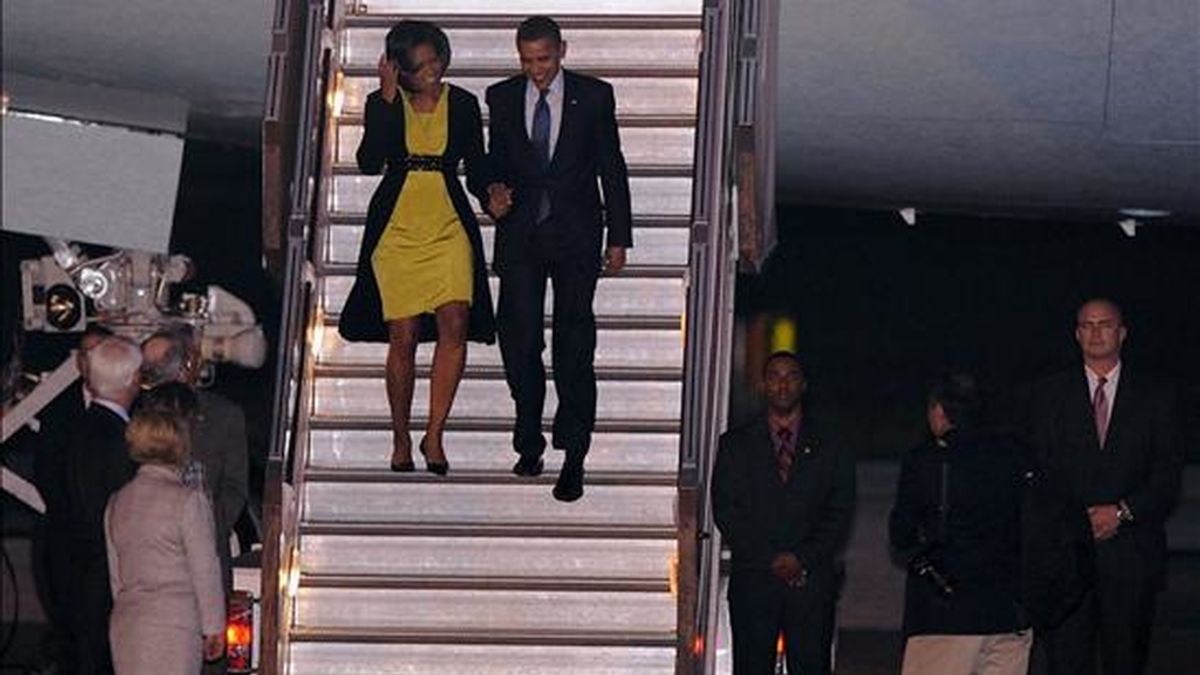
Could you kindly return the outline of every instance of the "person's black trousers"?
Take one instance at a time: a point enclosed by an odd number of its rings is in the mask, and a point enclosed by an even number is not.
[[[553,291],[552,322],[552,365],[558,405],[553,424],[552,445],[567,450],[567,458],[581,460],[587,452],[595,422],[597,394],[594,361],[596,341],[596,323],[592,305],[599,271],[599,258],[581,260],[578,256],[558,255],[559,246],[535,239],[522,260],[507,261],[501,273],[498,312],[499,341],[508,386],[516,408],[513,447],[521,456],[538,457],[543,453],[546,444],[541,430],[546,387],[542,355],[544,348],[544,306],[548,279]]]
[[[1042,631],[1039,638],[1042,642],[1050,675],[1096,675],[1098,651],[1102,675],[1140,675],[1144,670],[1148,654],[1158,584],[1157,570],[1149,569],[1132,536],[1120,536],[1107,542],[1096,542],[1096,585],[1086,593],[1078,606],[1056,627]]]
[[[775,672],[777,636],[783,632],[788,675],[828,675],[831,671],[831,652],[837,591],[832,580],[810,577],[809,583],[798,589],[789,588],[764,570],[734,570],[730,577],[728,594],[733,643],[733,675],[771,675]]]

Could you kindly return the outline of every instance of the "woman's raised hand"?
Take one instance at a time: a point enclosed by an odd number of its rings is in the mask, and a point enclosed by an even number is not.
[[[378,65],[378,69],[381,94],[385,101],[391,103],[395,102],[399,89],[399,70],[396,63],[387,58],[386,52],[380,55]]]

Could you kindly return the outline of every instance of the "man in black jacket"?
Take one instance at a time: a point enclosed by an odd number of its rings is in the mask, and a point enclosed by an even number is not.
[[[68,593],[74,607],[73,630],[77,651],[76,672],[83,675],[112,673],[108,636],[108,620],[112,605],[103,522],[104,513],[109,497],[133,477],[137,467],[128,457],[124,436],[130,408],[139,391],[138,373],[142,360],[138,346],[124,337],[109,337],[91,350],[87,358],[87,382],[93,401],[82,415],[65,449],[64,517],[74,575]]]
[[[839,575],[836,558],[847,534],[855,503],[854,459],[826,441],[803,411],[802,397],[806,384],[799,360],[793,353],[779,352],[768,357],[763,375],[768,407],[765,417],[726,432],[721,438],[712,481],[713,512],[721,535],[733,553],[729,593],[735,675],[768,675],[775,672],[777,634],[783,630],[788,671],[804,675],[822,675],[830,672],[832,637]]]
[[[1146,372],[1121,361],[1121,350],[1127,334],[1122,311],[1112,300],[1099,298],[1086,301],[1076,313],[1075,338],[1082,354],[1082,365],[1044,380],[1034,389],[1031,435],[1041,466],[1076,510],[1075,517],[1086,517],[1094,550],[1095,583],[1070,608],[1062,622],[1042,634],[1052,675],[1094,675],[1098,648],[1104,674],[1137,675],[1145,669],[1157,590],[1161,589],[1166,563],[1165,521],[1179,491],[1183,451],[1181,402],[1176,388],[1151,378]]]
[[[543,469],[542,415],[546,389],[542,353],[544,346],[544,308],[547,278],[553,283],[552,358],[557,403],[551,443],[567,453],[553,496],[562,501],[574,501],[583,495],[584,462],[595,421],[597,390],[593,363],[597,327],[592,305],[599,274],[617,274],[624,266],[627,248],[632,246],[630,196],[626,164],[620,146],[612,85],[601,80],[561,68],[567,45],[553,19],[539,15],[522,21],[516,36],[523,73],[490,86],[485,94],[489,110],[489,157],[498,182],[490,185],[489,211],[497,217],[493,266],[501,277],[498,316],[499,339],[507,382],[517,411],[512,445],[520,457],[513,470],[518,476],[537,476]]]
[[[904,454],[895,504],[889,519],[890,542],[897,557],[908,569],[905,596],[904,629],[906,641],[901,675],[971,675],[987,664],[991,675],[1025,675],[1033,638],[1020,605],[1020,519],[1028,461],[1020,445],[1008,434],[980,429],[977,424],[982,403],[973,377],[957,372],[938,379],[930,389],[926,415],[932,440]]]

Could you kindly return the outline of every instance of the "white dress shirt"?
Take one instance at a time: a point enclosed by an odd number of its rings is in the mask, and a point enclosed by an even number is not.
[[[564,77],[561,68],[548,87],[546,98],[550,113],[549,157],[553,159],[561,124],[563,103]],[[528,137],[532,140],[534,113],[540,94],[533,81],[527,78],[527,84],[525,94],[525,126]]]

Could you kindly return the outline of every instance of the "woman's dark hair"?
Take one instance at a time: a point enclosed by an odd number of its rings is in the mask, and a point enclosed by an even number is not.
[[[447,36],[443,30],[431,22],[416,20],[402,20],[393,26],[388,33],[385,41],[387,58],[395,62],[402,72],[413,73],[418,69],[418,65],[412,61],[412,50],[421,45],[428,45],[432,47],[444,68],[449,66],[451,58],[451,47]]]
[[[561,44],[561,31],[559,26],[551,17],[538,15],[527,18],[518,26],[517,37],[517,42],[530,42],[548,38],[556,44]]]
[[[976,380],[973,376],[964,372],[949,372],[938,377],[931,385],[928,398],[930,404],[939,404],[951,424],[956,428],[963,429],[971,427],[978,421],[983,403]]]

